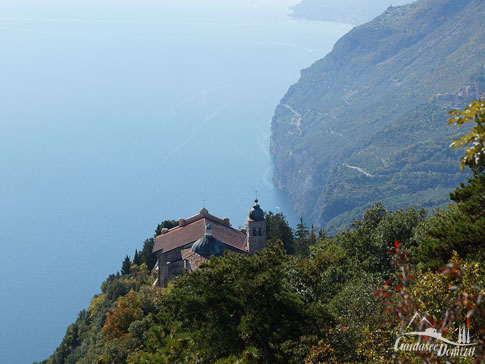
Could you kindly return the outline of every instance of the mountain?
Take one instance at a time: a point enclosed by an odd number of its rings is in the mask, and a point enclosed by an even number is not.
[[[391,5],[402,5],[411,2],[410,0],[371,0],[363,2],[358,0],[303,0],[291,8],[292,11],[291,16],[298,18],[346,23],[356,25],[364,23],[371,20]]]
[[[334,231],[341,229],[375,202],[381,201],[389,208],[411,206],[431,208],[446,204],[449,191],[466,177],[458,168],[457,155],[446,148],[459,131],[446,125],[446,112],[481,96],[481,91],[485,90],[485,2],[478,0],[421,0],[409,5],[388,8],[384,13],[369,23],[354,28],[336,43],[332,52],[303,71],[298,82],[290,88],[277,107],[272,122],[271,151],[275,165],[273,179],[280,189],[288,192],[298,213],[318,226]]]

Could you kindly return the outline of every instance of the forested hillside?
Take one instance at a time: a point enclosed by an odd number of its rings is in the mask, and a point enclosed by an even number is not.
[[[457,364],[481,363],[485,357],[485,304],[481,298],[485,290],[485,102],[476,102],[462,112],[451,115],[450,124],[462,126],[471,123],[474,131],[452,143],[463,155],[461,164],[472,176],[468,182],[457,187],[450,197],[452,204],[428,217],[426,210],[406,209],[387,210],[380,202],[371,207],[349,229],[329,238],[324,230],[317,231],[302,222],[293,230],[282,214],[267,213],[267,248],[253,256],[233,254],[212,258],[198,269],[173,280],[167,288],[154,288],[150,270],[155,261],[151,251],[154,239],[147,239],[141,252],[123,261],[120,272],[112,275],[101,285],[101,291],[68,329],[60,347],[42,364],[186,364],[322,364],[390,364],[426,362],[449,363],[449,356],[426,351],[394,349],[396,339],[418,311],[450,340],[464,323],[473,334],[473,355],[461,355]],[[156,229],[175,226],[176,221],[165,221]],[[409,330],[417,330],[423,325],[418,322]],[[425,344],[435,339],[424,337]]]
[[[334,232],[347,226],[367,208],[379,201],[392,208],[413,206],[430,208],[446,204],[448,192],[467,176],[456,174],[456,156],[445,148],[447,141],[457,135],[457,129],[442,127],[446,111],[452,108],[461,107],[474,98],[479,98],[485,87],[485,21],[485,2],[477,0],[421,0],[409,5],[390,8],[371,22],[355,28],[337,42],[332,52],[302,72],[300,80],[290,88],[276,109],[272,124],[271,152],[275,163],[274,180],[279,187],[289,193],[298,212],[309,221]]]

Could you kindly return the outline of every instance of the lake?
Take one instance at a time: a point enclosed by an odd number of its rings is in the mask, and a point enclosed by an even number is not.
[[[59,344],[68,325],[75,320],[79,311],[85,309],[107,275],[118,271],[126,254],[132,255],[153,232],[159,221],[195,215],[203,205],[216,216],[229,217],[234,226],[243,225],[257,191],[262,209],[284,213],[294,226],[297,220],[287,199],[271,184],[272,166],[269,151],[270,124],[274,109],[290,85],[298,80],[300,70],[328,53],[337,39],[350,29],[350,25],[294,20],[287,17],[289,1],[236,1],[135,0],[31,1],[3,0],[0,4],[0,73],[0,244],[2,251],[0,290],[0,364],[23,364],[47,358]]]

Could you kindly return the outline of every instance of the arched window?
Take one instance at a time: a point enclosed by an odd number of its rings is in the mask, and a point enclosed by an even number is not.
[[[253,236],[257,236],[257,229],[255,226],[253,229]]]
[[[262,236],[262,229],[260,226],[258,229],[258,236]]]

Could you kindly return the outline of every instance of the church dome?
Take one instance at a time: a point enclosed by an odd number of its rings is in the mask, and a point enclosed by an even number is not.
[[[249,214],[250,219],[251,219],[254,221],[263,221],[264,219],[264,213],[262,209],[261,209],[257,199],[256,198],[255,203]]]
[[[191,252],[193,252],[203,256],[208,257],[212,255],[216,256],[220,256],[224,253],[225,249],[224,243],[211,235],[211,228],[208,224],[206,228],[206,233],[203,237],[199,239],[193,244],[191,248]]]

